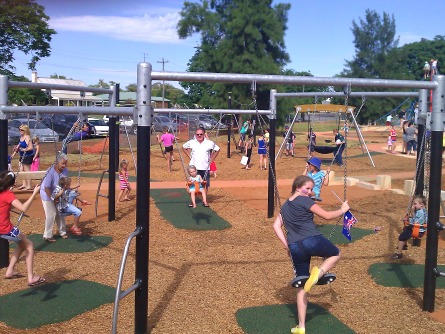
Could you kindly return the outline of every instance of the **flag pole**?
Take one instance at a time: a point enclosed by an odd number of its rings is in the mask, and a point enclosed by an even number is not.
[[[343,203],[342,199],[332,190],[332,192],[338,199],[341,203]]]

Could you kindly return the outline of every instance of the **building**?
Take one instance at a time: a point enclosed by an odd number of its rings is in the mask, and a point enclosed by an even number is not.
[[[90,92],[78,91],[52,90],[48,92],[51,96],[51,104],[55,106],[93,106],[101,100]],[[67,85],[83,87],[88,87],[83,81],[79,80],[68,79],[50,78],[44,78],[38,77],[37,72],[33,71],[32,74],[31,82],[36,83],[42,83],[63,85]]]
[[[136,105],[136,92],[125,92],[121,91],[119,94],[119,102],[120,106],[132,106]],[[153,108],[168,108],[170,103],[170,99],[162,99],[162,97],[157,97],[151,96],[151,103]],[[101,95],[94,96],[101,101],[95,103],[96,106],[108,106],[109,94],[101,94]]]

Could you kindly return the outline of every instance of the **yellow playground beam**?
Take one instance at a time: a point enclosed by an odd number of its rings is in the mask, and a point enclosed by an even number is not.
[[[297,111],[301,113],[316,112],[322,113],[325,112],[335,112],[344,113],[346,112],[345,107],[344,105],[326,104],[306,104],[302,105],[296,105],[294,106],[295,110],[299,110]],[[354,106],[347,106],[347,108],[352,108],[352,110],[356,110]]]

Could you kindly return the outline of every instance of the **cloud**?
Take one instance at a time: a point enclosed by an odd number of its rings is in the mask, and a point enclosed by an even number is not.
[[[126,17],[112,16],[70,16],[54,18],[50,20],[50,27],[58,31],[83,32],[104,35],[121,40],[150,43],[178,44],[182,42],[177,35],[176,27],[180,17],[178,12],[170,12],[164,14],[155,16],[146,14],[143,16]]]
[[[408,32],[404,32],[399,35],[399,47],[403,46],[403,45],[412,43],[417,42],[418,42],[423,38],[427,38],[428,40],[428,37]]]

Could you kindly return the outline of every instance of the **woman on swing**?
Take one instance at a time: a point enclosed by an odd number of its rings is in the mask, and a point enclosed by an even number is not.
[[[0,173],[0,235],[7,235],[13,237],[18,237],[20,240],[11,257],[9,265],[4,276],[5,279],[14,279],[24,277],[14,268],[23,252],[26,251],[26,255],[25,259],[27,271],[27,276],[28,286],[32,287],[43,284],[46,282],[45,278],[35,275],[33,270],[34,250],[33,243],[10,222],[10,210],[11,206],[22,212],[26,212],[29,208],[40,189],[40,185],[35,187],[32,194],[25,203],[23,203],[15,197],[14,193],[11,190],[15,183],[15,174],[12,172],[4,171]]]
[[[290,256],[297,276],[309,276],[303,288],[297,286],[297,303],[298,325],[291,329],[291,333],[301,334],[305,334],[305,327],[306,313],[308,301],[307,294],[310,290],[318,281],[323,276],[339,262],[340,258],[340,250],[329,240],[320,233],[314,223],[314,214],[324,219],[333,219],[343,216],[349,209],[349,205],[347,201],[343,202],[340,209],[332,211],[325,211],[310,198],[314,185],[314,181],[309,177],[304,175],[300,175],[293,180],[291,197],[282,205],[281,211],[276,218],[273,226],[275,233],[284,246],[286,251]],[[312,256],[317,256],[325,258],[320,267],[313,267],[309,275],[310,262]],[[283,232],[283,224],[287,233]]]

